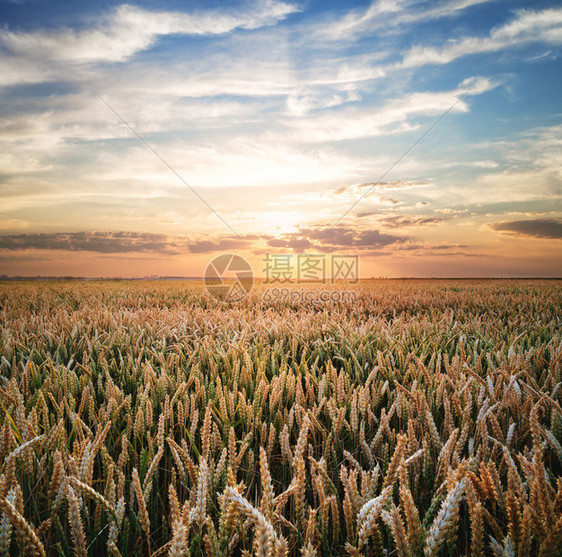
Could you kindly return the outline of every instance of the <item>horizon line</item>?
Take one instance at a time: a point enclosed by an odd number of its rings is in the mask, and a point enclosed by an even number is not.
[[[136,276],[86,276],[64,275],[0,275],[0,282],[35,280],[63,280],[92,281],[98,280],[105,281],[164,281],[168,280],[205,281],[205,276],[190,276],[170,275],[158,276],[154,275]],[[554,276],[531,276],[518,275],[514,276],[399,276],[395,277],[391,276],[382,276],[360,277],[357,281],[388,280],[562,280],[562,275]],[[344,283],[351,282],[345,279],[337,279],[333,281],[329,279],[318,281],[289,281],[285,282],[273,281],[269,281],[273,284],[285,285],[289,286],[293,284],[309,285],[326,283],[324,284]],[[254,280],[259,281],[270,280],[266,277],[254,277]],[[232,277],[222,277],[227,281],[236,279]]]

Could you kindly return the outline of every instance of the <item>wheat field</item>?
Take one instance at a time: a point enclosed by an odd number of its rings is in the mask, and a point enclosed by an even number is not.
[[[357,303],[264,301],[262,284],[241,304],[223,305],[209,297],[199,282],[76,281],[0,283],[1,336],[0,341],[0,555],[121,555],[125,556],[322,555],[559,555],[562,544],[562,283],[558,281],[368,281],[356,286]]]

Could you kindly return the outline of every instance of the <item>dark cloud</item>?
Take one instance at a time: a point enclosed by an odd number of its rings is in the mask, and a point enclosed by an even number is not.
[[[15,234],[0,236],[0,249],[14,251],[37,250],[56,250],[78,252],[91,252],[103,254],[146,253],[169,255],[176,255],[189,252],[199,254],[248,248],[254,240],[271,238],[254,235],[248,235],[241,237],[226,237],[192,241],[185,238],[153,233],[116,231],[112,232],[94,231],[38,233]]]
[[[297,252],[301,252],[312,247],[313,245],[309,239],[305,238],[291,237],[293,238],[275,238],[268,241],[268,245],[272,247],[285,248],[289,248],[294,250]]]
[[[403,237],[390,234],[382,233],[378,230],[367,230],[359,233],[356,242],[356,246],[371,248],[379,248],[388,246],[393,244],[405,242]]]
[[[104,254],[127,253],[149,253],[176,254],[180,253],[177,243],[173,241],[167,236],[163,234],[136,232],[127,232],[82,231],[78,232],[34,233],[15,234],[0,236],[0,249],[17,251],[26,250],[54,250],[95,252]]]
[[[449,245],[445,244],[441,244],[439,245],[435,245],[431,246],[432,251],[433,250],[442,250],[461,249],[467,248],[470,247],[466,244],[455,244]]]
[[[226,251],[247,248],[252,240],[259,238],[253,235],[248,235],[240,238],[232,237],[223,238],[216,240],[202,240],[188,243],[188,248],[191,253],[201,254],[222,251]]]
[[[339,246],[353,246],[355,239],[355,231],[349,228],[336,226],[330,229],[320,228],[304,228],[299,231],[300,234],[312,240],[314,240],[323,244],[327,244]]]
[[[386,227],[393,228],[397,228],[411,226],[421,226],[429,224],[437,224],[441,223],[445,221],[445,219],[441,217],[408,216],[394,216],[385,218],[381,221]]]
[[[517,236],[527,236],[546,239],[562,239],[562,219],[530,219],[526,220],[510,221],[498,223],[494,223],[490,225],[493,230]]]
[[[375,229],[363,230],[355,230],[348,227],[339,226],[328,229],[319,227],[309,228],[301,228],[296,232],[285,234],[279,238],[269,239],[268,245],[272,247],[282,247],[291,248],[298,252],[308,249],[324,253],[344,249],[348,250],[352,248],[363,251],[381,248],[406,242],[408,238],[392,234],[387,234]]]

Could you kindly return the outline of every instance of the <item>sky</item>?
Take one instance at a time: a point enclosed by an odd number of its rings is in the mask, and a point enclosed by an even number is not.
[[[553,1],[481,0],[416,1],[404,0],[196,0],[67,2],[34,0],[0,1],[0,275],[136,277],[150,275],[201,276],[210,260],[224,252],[245,256],[260,277],[266,255],[358,255],[362,277],[561,277],[562,265],[562,4]]]

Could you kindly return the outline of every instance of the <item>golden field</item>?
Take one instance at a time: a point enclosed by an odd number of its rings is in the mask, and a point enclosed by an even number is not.
[[[200,282],[61,281],[0,283],[0,406],[0,555],[308,555],[558,555],[562,546],[562,283],[558,281],[419,281],[367,281],[355,286],[357,302],[265,301],[261,284],[241,304],[222,305],[208,296]]]

